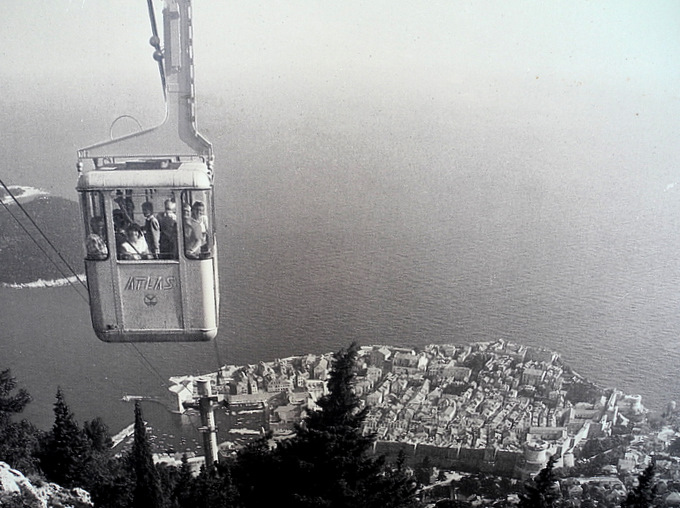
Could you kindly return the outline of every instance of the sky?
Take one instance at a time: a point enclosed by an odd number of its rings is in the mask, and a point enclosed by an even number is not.
[[[482,78],[498,80],[546,80],[554,86],[615,86],[674,93],[680,70],[680,5],[673,1],[503,1],[364,1],[350,0],[343,2],[294,1],[240,2],[217,0],[194,0],[195,43],[199,78],[208,89],[216,83],[232,80],[259,80],[272,85],[288,86],[302,82],[327,83],[340,88],[367,82],[382,86],[448,87]],[[149,64],[152,51],[147,42],[151,32],[144,0],[55,0],[48,2],[33,0],[4,0],[1,27],[0,71],[4,81],[25,81],[26,88],[74,79],[106,90],[102,75],[113,73],[125,78],[141,75],[153,78],[154,66]]]
[[[542,130],[542,122],[561,123],[573,129],[590,129],[593,122],[614,129],[634,121],[638,132],[657,132],[669,146],[680,132],[678,120],[680,69],[680,5],[675,1],[485,1],[460,0],[417,2],[398,0],[323,2],[305,0],[252,2],[194,0],[194,39],[199,130],[204,117],[213,122],[213,138],[220,118],[209,118],[214,108],[228,121],[279,115],[278,120],[262,120],[286,128],[287,119],[303,115],[322,121],[352,123],[352,110],[432,112],[453,121],[459,105],[495,121],[492,112],[502,109],[532,129]],[[65,147],[55,160],[72,160],[75,149],[106,139],[109,125],[118,115],[131,114],[146,128],[160,123],[164,113],[160,83],[149,40],[151,32],[145,0],[3,0],[3,14],[0,20],[0,83],[6,92],[0,98],[7,121],[19,127],[30,121],[35,124],[20,137],[39,135],[48,129],[51,146]],[[11,160],[35,151],[33,146],[6,145],[0,155]],[[67,115],[81,117],[66,128],[59,123]],[[402,114],[394,124],[420,120]],[[154,0],[160,21],[162,3]]]

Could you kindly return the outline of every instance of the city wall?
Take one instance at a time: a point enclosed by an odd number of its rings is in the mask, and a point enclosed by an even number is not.
[[[492,449],[476,449],[457,447],[442,447],[424,444],[416,444],[387,441],[376,441],[373,449],[375,455],[385,455],[387,459],[393,462],[397,459],[399,452],[403,450],[407,466],[413,466],[422,463],[423,459],[428,456],[432,466],[475,473],[484,472],[507,476],[518,476],[524,457],[522,451],[504,451]]]

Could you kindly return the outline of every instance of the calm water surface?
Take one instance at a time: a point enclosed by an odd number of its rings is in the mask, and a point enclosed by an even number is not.
[[[132,422],[133,407],[119,399],[125,394],[167,396],[167,377],[213,370],[221,363],[241,364],[297,354],[334,351],[356,340],[363,344],[419,345],[503,339],[557,350],[578,371],[597,382],[642,395],[647,406],[656,410],[671,399],[680,399],[680,381],[676,373],[680,358],[679,267],[677,260],[680,177],[674,173],[680,159],[676,142],[654,152],[659,137],[644,125],[632,131],[615,114],[586,118],[589,129],[577,129],[536,113],[528,127],[507,109],[484,121],[453,104],[448,112],[441,104],[407,118],[388,118],[377,109],[336,115],[334,124],[319,126],[307,118],[281,113],[281,129],[245,118],[230,118],[237,127],[224,128],[220,108],[208,109],[202,120],[219,156],[217,218],[220,246],[221,327],[216,344],[115,345],[98,342],[90,328],[86,303],[72,288],[15,290],[0,287],[1,367],[9,367],[35,398],[25,415],[43,428],[51,426],[54,395],[60,385],[80,422],[101,414],[115,432]],[[55,183],[48,172],[29,167],[21,184],[41,186],[73,198],[72,184]],[[159,412],[147,403],[149,415]]]

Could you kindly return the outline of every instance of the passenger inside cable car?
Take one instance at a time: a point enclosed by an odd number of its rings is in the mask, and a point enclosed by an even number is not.
[[[175,211],[177,206],[177,194],[179,194],[183,213],[182,229],[183,251],[187,259],[207,259],[212,257],[213,243],[211,221],[212,215],[207,212],[212,210],[209,191],[191,190],[179,191],[158,189],[128,189],[111,192],[111,225],[114,231],[115,245],[107,245],[107,228],[105,200],[105,193],[98,191],[86,193],[84,207],[88,213],[88,220],[86,224],[86,255],[88,260],[107,260],[109,252],[115,251],[116,258],[120,261],[150,261],[157,260],[174,261],[178,260],[178,223]],[[163,207],[164,212],[157,215],[152,210]],[[135,218],[135,210],[142,210],[142,217]]]
[[[121,250],[118,254],[120,259],[125,260],[144,260],[154,259],[146,240],[142,229],[138,224],[132,223],[127,226],[126,231],[126,241],[123,242],[121,246]]]
[[[159,259],[160,241],[160,228],[159,221],[153,213],[153,203],[148,201],[142,202],[142,212],[146,221],[142,227],[147,245],[151,254],[154,259]]]
[[[81,197],[86,249],[85,267],[93,328],[100,339],[109,342],[155,342],[212,340],[217,334],[219,311],[219,285],[213,202],[213,146],[197,131],[194,84],[191,9],[190,0],[165,1],[163,46],[154,32],[155,58],[158,64],[166,103],[166,117],[161,125],[89,146],[78,151],[78,191]]]
[[[160,233],[159,242],[159,255],[160,259],[177,259],[178,255],[177,242],[177,227],[176,204],[172,199],[166,199],[164,203],[164,212],[158,216]]]
[[[186,256],[191,259],[204,259],[210,257],[210,241],[209,226],[205,210],[204,202],[196,201],[191,205],[186,202],[183,206],[183,212],[185,248]]]
[[[94,329],[102,340],[114,342],[141,341],[182,341],[211,340],[217,332],[218,293],[212,195],[212,189],[165,188],[152,189],[137,188],[117,189],[101,189],[81,191],[85,230],[86,269]],[[158,232],[158,246],[155,253],[148,239],[153,232]],[[175,213],[177,207],[183,210],[182,220],[178,220]],[[157,214],[153,210],[164,210]]]
[[[94,215],[89,222],[91,232],[86,236],[86,255],[87,259],[100,260],[104,260],[108,258],[108,250],[106,236],[106,227],[105,218],[100,215]]]

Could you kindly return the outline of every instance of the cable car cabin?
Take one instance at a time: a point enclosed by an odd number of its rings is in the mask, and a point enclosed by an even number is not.
[[[200,162],[173,162],[167,161],[131,162],[101,167],[96,170],[82,173],[77,185],[84,217],[86,258],[85,262],[93,327],[99,339],[109,342],[208,341],[216,336],[218,319],[218,286],[212,184],[206,165]]]
[[[198,133],[196,126],[192,41],[191,0],[163,0],[164,44],[162,48],[157,33],[151,0],[148,1],[153,33],[150,43],[154,47],[166,101],[166,118],[160,126],[96,144],[78,151],[78,184],[85,229],[85,263],[93,328],[100,339],[109,342],[206,341],[217,335],[219,298],[213,196],[213,146]],[[84,169],[88,159],[94,167]]]

